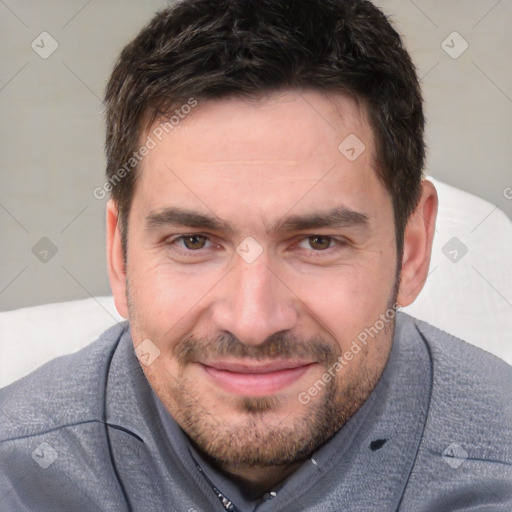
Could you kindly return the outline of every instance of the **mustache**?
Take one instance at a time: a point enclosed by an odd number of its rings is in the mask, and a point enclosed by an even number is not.
[[[337,342],[331,342],[319,337],[313,337],[306,340],[286,332],[279,332],[270,336],[260,344],[254,345],[245,344],[230,333],[223,333],[215,337],[198,337],[191,335],[185,338],[173,348],[173,355],[181,366],[191,363],[225,357],[231,357],[256,360],[289,359],[300,359],[313,360],[327,366],[333,365],[341,354],[341,350]]]

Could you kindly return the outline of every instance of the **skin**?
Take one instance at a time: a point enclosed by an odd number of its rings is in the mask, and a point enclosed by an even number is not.
[[[438,198],[431,182],[423,181],[421,199],[406,228],[398,291],[396,279],[397,257],[391,196],[377,176],[373,136],[365,111],[346,95],[287,91],[250,101],[233,98],[204,102],[151,150],[142,163],[128,221],[127,262],[124,261],[116,204],[110,200],[107,209],[107,239],[109,276],[118,312],[129,320],[135,348],[145,339],[161,352],[150,365],[140,364],[156,394],[195,445],[220,470],[256,496],[271,489],[289,475],[354,414],[374,388],[385,367],[392,344],[393,322],[387,325],[306,404],[297,399],[325,374],[339,356],[347,352],[358,334],[374,324],[396,300],[402,307],[411,303],[420,292],[428,272]],[[366,146],[360,157],[351,162],[337,148],[349,134],[355,134]],[[162,214],[167,208],[210,217],[218,223],[215,227],[196,215],[194,228],[187,224],[192,219]],[[335,225],[324,226],[327,213],[346,211]]]

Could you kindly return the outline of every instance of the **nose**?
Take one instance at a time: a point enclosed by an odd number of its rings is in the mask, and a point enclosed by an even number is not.
[[[230,333],[235,336],[243,343],[249,345],[255,345],[263,343],[269,336],[278,332],[292,329],[296,325],[297,319],[297,314],[294,294],[285,284],[277,272],[271,269],[268,258],[263,253],[255,262],[247,263],[242,258],[238,258],[233,267],[224,280],[218,291],[219,295],[214,305],[213,318],[215,329]]]

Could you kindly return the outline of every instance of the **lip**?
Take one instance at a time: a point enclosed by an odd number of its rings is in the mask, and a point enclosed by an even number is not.
[[[241,396],[266,396],[273,395],[285,389],[300,379],[316,363],[312,362],[290,361],[285,360],[259,364],[249,364],[242,362],[218,362],[198,363],[203,370],[213,382],[227,392]]]

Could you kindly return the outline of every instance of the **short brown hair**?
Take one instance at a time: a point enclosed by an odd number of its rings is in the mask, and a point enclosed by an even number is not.
[[[106,90],[106,132],[107,178],[111,186],[111,195],[118,206],[125,250],[127,231],[126,225],[138,171],[119,173],[137,150],[141,137],[156,119],[194,98],[200,101],[232,96],[256,98],[276,90],[301,88],[329,92],[343,92],[352,95],[366,106],[375,137],[378,175],[392,197],[398,252],[402,251],[404,230],[409,216],[415,208],[419,197],[425,154],[422,97],[414,66],[398,35],[382,12],[368,0],[182,0],[157,14],[132,42],[125,47],[116,64]]]

